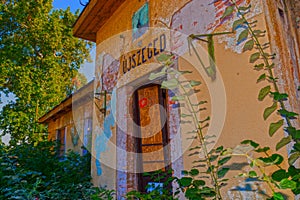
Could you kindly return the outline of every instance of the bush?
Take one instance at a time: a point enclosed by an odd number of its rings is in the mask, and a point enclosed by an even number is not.
[[[107,199],[113,195],[113,191],[108,191],[104,189],[95,188],[90,181],[90,155],[81,156],[75,152],[69,151],[64,158],[59,158],[55,152],[56,148],[55,143],[46,141],[45,142],[41,142],[36,145],[32,144],[24,144],[13,147],[11,147],[0,145],[0,160],[1,164],[0,169],[0,199],[73,199]]]

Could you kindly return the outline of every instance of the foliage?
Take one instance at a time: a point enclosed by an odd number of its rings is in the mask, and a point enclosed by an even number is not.
[[[0,153],[1,166],[0,175],[1,182],[0,187],[0,199],[105,199],[112,198],[114,192],[108,190],[96,188],[93,187],[90,181],[90,155],[81,156],[71,151],[62,159],[57,156],[55,152],[56,148],[55,143],[49,142],[41,142],[36,145],[32,144],[24,144],[11,148],[5,146],[1,146]]]
[[[146,190],[149,190],[145,193],[138,191],[131,191],[126,194],[126,198],[129,199],[137,198],[142,200],[161,199],[172,200],[177,198],[172,196],[170,189],[170,184],[172,184],[173,180],[177,178],[170,176],[168,176],[172,174],[172,170],[170,170],[166,172],[161,170],[159,170],[149,173],[147,172],[142,175],[146,177],[149,176],[155,183],[159,183],[163,184],[161,186],[160,184],[156,186],[152,184],[146,186]]]
[[[230,169],[222,166],[228,162],[232,156],[245,156],[250,162],[250,172],[239,174],[239,177],[252,178],[266,183],[272,191],[272,195],[269,199],[280,200],[285,198],[280,191],[285,189],[290,190],[296,195],[300,194],[300,169],[293,165],[300,158],[300,131],[293,126],[291,121],[297,119],[298,114],[286,109],[284,102],[288,100],[288,94],[279,91],[277,84],[278,78],[275,77],[272,70],[276,64],[272,62],[275,55],[268,53],[269,43],[265,43],[261,44],[260,39],[265,36],[265,31],[257,29],[257,21],[248,21],[247,16],[250,12],[251,5],[238,7],[234,1],[231,1],[232,4],[228,6],[223,15],[222,18],[230,17],[236,10],[240,18],[233,22],[233,32],[237,29],[243,29],[238,36],[237,43],[244,43],[243,51],[253,51],[249,59],[249,63],[255,64],[254,70],[265,71],[258,77],[257,82],[265,81],[269,84],[262,88],[258,94],[258,100],[261,101],[268,97],[272,98],[273,104],[266,108],[263,113],[263,119],[266,120],[277,111],[277,113],[282,119],[270,123],[268,136],[272,137],[280,129],[284,126],[284,130],[288,136],[283,138],[277,143],[275,153],[271,153],[270,147],[262,147],[257,143],[251,140],[246,140],[234,148],[223,149],[223,147],[219,147],[209,152],[207,150],[207,139],[203,134],[203,130],[207,125],[208,118],[201,120],[197,114],[203,108],[198,105],[203,105],[207,101],[202,101],[198,103],[193,103],[189,96],[196,91],[195,86],[202,84],[197,80],[181,81],[180,76],[187,73],[192,73],[189,71],[177,71],[172,68],[172,63],[171,59],[174,55],[164,55],[157,59],[165,66],[160,72],[149,75],[151,80],[168,75],[168,80],[162,81],[162,87],[167,89],[183,91],[181,95],[172,97],[173,101],[184,101],[188,106],[188,113],[182,113],[181,116],[184,120],[188,118],[191,121],[184,121],[197,126],[191,129],[190,133],[196,133],[200,146],[192,148],[192,155],[204,154],[204,158],[200,160],[196,160],[192,163],[200,163],[200,165],[194,167],[189,171],[183,171],[183,178],[172,177],[172,181],[177,183],[178,186],[175,193],[167,199],[176,199],[176,195],[182,192],[187,199],[205,199],[209,198],[218,199],[222,199],[221,187],[225,185],[228,179],[223,178]],[[291,153],[288,158],[288,168],[284,169],[281,164],[285,162],[285,158],[276,151],[292,143]],[[161,199],[158,192],[165,191],[161,188],[157,188],[157,191],[151,191],[150,193],[144,194],[133,192],[139,199],[151,199],[155,193],[157,199]],[[193,39],[200,39],[192,34],[188,40],[190,46],[196,51],[192,43]],[[209,179],[205,178],[205,174],[210,175]],[[191,93],[189,89],[194,90]]]
[[[261,148],[255,141],[247,140],[242,142],[243,147],[239,145],[239,148],[253,148],[239,155],[245,155],[251,162],[250,166],[252,167],[254,171],[250,171],[248,174],[242,174],[242,176],[249,177],[254,177],[267,183],[274,195],[269,199],[284,199],[283,195],[277,190],[282,189],[290,189],[296,195],[300,194],[300,179],[299,175],[300,169],[293,165],[300,156],[300,131],[293,126],[292,120],[297,119],[298,114],[287,109],[284,102],[288,100],[288,94],[280,91],[277,84],[278,78],[274,77],[273,70],[276,64],[272,61],[275,55],[268,52],[269,47],[269,43],[261,43],[261,38],[265,37],[266,31],[257,29],[257,21],[252,20],[248,21],[246,16],[250,13],[251,5],[244,7],[238,7],[234,1],[223,17],[231,15],[235,10],[240,18],[233,23],[233,32],[237,29],[244,29],[239,36],[239,40],[245,41],[243,49],[245,51],[253,51],[248,62],[255,64],[254,69],[264,72],[258,77],[257,82],[265,81],[268,85],[264,87],[259,91],[258,98],[259,101],[263,101],[267,97],[272,98],[273,104],[265,109],[263,115],[264,120],[266,120],[277,111],[277,114],[283,119],[270,123],[269,128],[269,136],[273,136],[280,129],[284,126],[284,130],[287,135],[276,144],[276,151],[292,143],[292,145],[288,160],[289,167],[284,170],[280,164],[284,161],[284,157],[277,153],[269,154],[270,147]],[[270,166],[275,166],[276,170],[272,171],[270,178],[266,172],[270,173]],[[265,155],[263,156],[256,157],[252,156],[251,152],[254,152]],[[258,168],[258,174],[254,170]]]
[[[72,85],[72,79],[78,75],[78,69],[85,59],[89,59],[89,52],[90,44],[72,36],[72,26],[78,16],[78,11],[75,15],[68,10],[52,10],[52,0],[40,0],[16,1],[4,0],[0,5],[0,57],[1,61],[0,66],[0,95],[13,94],[16,98],[3,108],[0,114],[0,129],[2,129],[4,134],[10,134],[12,138],[11,144],[27,141],[37,141],[41,139],[41,133],[45,132],[43,127],[37,123],[38,118],[44,114],[50,109],[55,106],[76,88],[77,86]]]

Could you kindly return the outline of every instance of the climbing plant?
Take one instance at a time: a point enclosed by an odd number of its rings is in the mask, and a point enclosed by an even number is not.
[[[241,144],[233,148],[226,148],[220,147],[207,151],[207,142],[210,138],[206,138],[203,131],[208,125],[209,117],[201,119],[199,113],[204,109],[203,105],[208,101],[192,102],[190,96],[198,91],[196,88],[201,84],[198,80],[190,80],[188,81],[180,79],[181,76],[193,72],[189,71],[179,71],[173,68],[173,55],[162,55],[157,58],[164,66],[160,72],[151,74],[149,78],[153,80],[160,77],[168,77],[168,80],[162,81],[162,88],[181,91],[180,95],[175,95],[171,100],[184,102],[189,113],[181,113],[182,120],[190,119],[194,127],[189,132],[196,134],[200,146],[195,147],[190,150],[197,154],[201,151],[203,155],[203,159],[196,159],[193,163],[202,163],[197,167],[193,167],[190,171],[184,170],[182,178],[174,177],[169,180],[177,183],[177,187],[173,196],[168,196],[168,199],[178,199],[179,193],[183,193],[187,199],[223,199],[221,189],[225,185],[228,180],[224,177],[230,169],[223,166],[234,156],[243,156],[249,161],[251,170],[246,173],[237,174],[239,177],[252,178],[266,183],[272,192],[272,195],[268,199],[282,200],[286,197],[280,192],[283,190],[290,190],[296,195],[300,194],[300,169],[294,164],[300,156],[300,130],[293,126],[292,121],[298,118],[298,114],[285,108],[285,103],[288,99],[288,94],[280,91],[278,85],[278,78],[274,76],[273,69],[276,65],[273,61],[276,55],[269,53],[270,42],[262,42],[267,31],[258,29],[256,20],[248,20],[247,15],[251,14],[251,5],[247,6],[238,6],[235,2],[231,0],[231,5],[227,7],[222,17],[223,19],[231,16],[235,13],[240,17],[233,22],[232,33],[238,29],[242,29],[237,40],[238,44],[243,43],[243,52],[250,51],[252,52],[248,62],[254,65],[254,69],[262,72],[258,78],[256,83],[264,81],[269,84],[259,90],[257,99],[262,102],[267,97],[272,98],[273,103],[263,111],[262,119],[266,120],[272,115],[277,114],[282,118],[277,121],[270,123],[268,134],[271,138],[279,129],[283,128],[286,134],[276,145],[275,151],[268,147],[263,147],[250,139],[242,141]],[[163,187],[157,187],[155,190],[145,194],[138,192],[131,192],[130,195],[143,199],[160,199],[159,195],[165,194],[168,190]],[[199,55],[192,42],[194,40],[202,40],[199,35],[191,34],[188,39],[189,45],[199,59]],[[292,146],[287,160],[277,151],[288,145]],[[214,65],[211,65],[204,70],[213,80],[215,77],[215,72]],[[210,57],[210,61],[214,61],[213,46],[210,46],[209,53]],[[207,42],[213,45],[212,35],[206,34]],[[288,163],[288,168],[282,167],[284,162]],[[204,176],[209,174],[209,178]]]
[[[288,94],[280,91],[278,85],[278,78],[274,76],[273,70],[276,65],[273,61],[276,55],[269,53],[270,42],[263,43],[262,37],[264,39],[266,31],[257,28],[257,20],[248,20],[247,17],[251,12],[251,5],[247,6],[237,6],[236,1],[231,1],[232,5],[226,8],[223,17],[224,18],[229,16],[236,12],[239,18],[233,22],[232,30],[243,29],[238,37],[238,42],[245,41],[243,48],[243,51],[251,51],[252,53],[249,59],[249,62],[254,64],[254,69],[262,72],[256,81],[259,82],[264,81],[268,83],[265,87],[261,88],[258,95],[258,100],[261,101],[268,97],[272,98],[273,103],[263,111],[263,119],[267,120],[273,113],[278,115],[283,119],[270,123],[268,133],[271,138],[282,126],[286,134],[276,145],[276,151],[291,144],[290,154],[288,156],[288,168],[284,169],[280,164],[284,162],[284,157],[278,153],[270,154],[270,147],[261,147],[256,142],[249,140],[242,141],[242,144],[252,148],[239,154],[245,156],[251,161],[250,166],[259,172],[251,171],[247,174],[242,174],[240,176],[253,177],[266,182],[274,194],[270,199],[284,199],[284,196],[277,191],[280,189],[290,189],[297,196],[300,192],[300,177],[299,175],[300,169],[296,167],[295,162],[300,158],[300,130],[293,126],[292,120],[297,120],[298,114],[286,108],[285,103],[288,99]],[[263,156],[256,157],[250,156],[252,151],[263,154]],[[266,172],[271,170],[270,166],[275,166],[275,169],[269,177]]]

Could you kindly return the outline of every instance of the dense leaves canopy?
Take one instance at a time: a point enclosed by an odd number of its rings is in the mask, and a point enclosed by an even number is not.
[[[71,13],[69,9],[65,10],[53,10],[52,5],[52,0],[19,0],[15,1],[9,0],[2,0],[0,7],[0,89],[1,95],[13,93],[16,97],[14,101],[5,106],[0,114],[0,129],[3,129],[3,134],[11,133],[12,139],[12,143],[23,141],[31,141],[38,140],[43,132],[43,128],[37,123],[38,118],[66,97],[76,86],[72,85],[72,81],[78,74],[78,70],[80,66],[85,60],[89,58],[89,52],[90,44],[72,36],[72,27],[78,15]]]

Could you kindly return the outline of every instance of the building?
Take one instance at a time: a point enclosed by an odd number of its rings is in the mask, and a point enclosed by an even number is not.
[[[183,76],[188,80],[194,79],[202,82],[201,92],[194,95],[195,101],[209,101],[201,115],[210,117],[210,124],[205,134],[216,137],[209,148],[219,146],[234,147],[246,139],[251,139],[265,146],[275,147],[277,141],[283,136],[284,132],[278,132],[271,139],[268,135],[268,123],[280,120],[279,116],[273,115],[266,121],[262,120],[263,109],[273,104],[270,98],[263,101],[257,100],[258,91],[268,83],[264,82],[255,83],[262,72],[253,70],[253,64],[249,63],[250,51],[242,53],[244,41],[239,39],[240,30],[230,34],[234,15],[223,19],[221,18],[230,3],[228,0],[165,0],[115,0],[103,1],[91,0],[79,17],[74,26],[74,36],[94,42],[97,46],[96,61],[95,97],[91,152],[93,156],[91,172],[94,184],[116,190],[118,199],[122,199],[126,192],[133,190],[145,190],[145,185],[154,181],[141,176],[142,171],[174,169],[173,175],[180,177],[182,169],[191,169],[195,157],[189,155],[188,149],[197,145],[197,141],[190,139],[186,132],[193,129],[191,125],[183,123],[182,114],[182,103],[172,96],[180,91],[175,87],[171,89],[163,89],[159,86],[170,79],[170,74],[163,76],[156,75],[163,69],[165,62],[173,55],[172,68],[179,70],[190,70],[194,73]],[[256,27],[267,31],[266,38],[270,41],[271,51],[276,53],[274,72],[279,79],[280,90],[290,93],[290,101],[285,104],[299,114],[300,104],[299,78],[300,74],[299,33],[299,3],[295,1],[265,0],[238,0],[239,5],[252,5],[252,11],[248,16],[250,21],[258,20]],[[252,191],[232,190],[233,185],[246,189],[250,184],[233,179],[227,188],[228,199],[246,195],[250,199],[256,199],[259,192],[256,185],[251,183]],[[240,171],[249,171],[246,160],[234,159],[230,164],[234,170],[227,176],[232,177]],[[191,34],[204,36],[201,38],[210,42],[208,46],[206,41],[198,41],[193,43],[196,47],[190,55],[188,47],[188,38]],[[212,64],[205,53],[215,57],[217,68]],[[205,60],[202,67],[196,52]],[[280,153],[287,154],[286,149],[282,149]],[[206,34],[218,34],[209,38]],[[267,190],[264,185],[261,190]],[[300,121],[294,120],[295,125]]]
[[[59,141],[61,145],[59,155],[64,155],[68,150],[72,150],[83,155],[89,151],[91,147],[92,126],[93,102],[94,81],[92,81],[87,84],[61,102],[60,104],[55,107],[39,119],[39,122],[48,125],[48,139],[54,141]]]

